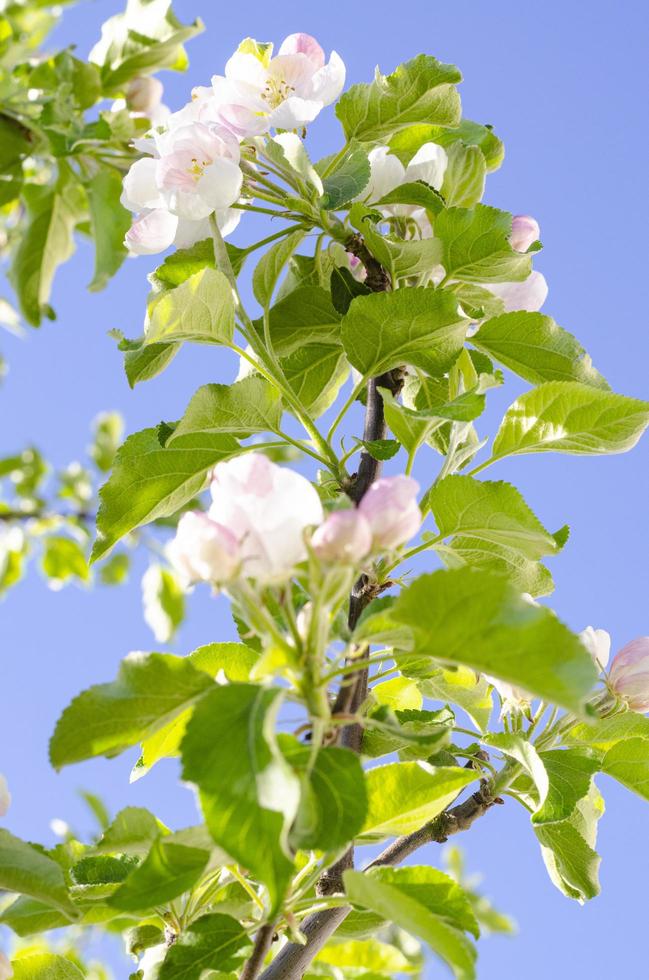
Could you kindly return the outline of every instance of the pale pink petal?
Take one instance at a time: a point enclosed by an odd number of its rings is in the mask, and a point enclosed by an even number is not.
[[[198,220],[194,221],[182,218],[178,220],[177,228],[173,244],[178,248],[189,248],[197,242],[211,237],[211,233],[209,217]]]
[[[419,485],[413,478],[403,475],[398,476],[381,478],[373,483],[361,501],[358,508],[370,525],[373,536],[373,547],[377,549],[391,549],[405,543],[417,533],[422,522],[422,515],[416,501]]]
[[[155,254],[165,250],[173,243],[179,219],[164,209],[157,209],[147,213],[136,219],[126,235],[124,244],[131,253],[143,255],[148,254]]]
[[[540,228],[538,222],[533,217],[526,215],[516,215],[512,221],[512,231],[510,237],[510,243],[515,250],[521,252],[526,252],[534,242],[538,241],[540,237]]]
[[[388,146],[379,146],[371,150],[368,156],[370,164],[371,172],[369,183],[359,195],[358,199],[367,200],[371,203],[379,200],[402,183],[405,176],[405,169],[398,157],[391,153]]]
[[[270,114],[269,125],[277,129],[289,130],[300,129],[312,122],[321,111],[322,103],[318,101],[311,101],[295,96],[291,96],[283,102]]]
[[[351,509],[334,512],[314,531],[311,541],[311,546],[316,555],[323,561],[329,562],[356,563],[369,554],[373,541],[372,530],[367,520],[359,510]]]
[[[126,90],[126,103],[133,112],[140,112],[150,116],[153,111],[161,102],[164,90],[164,86],[160,80],[151,76],[143,76],[132,79]]]
[[[325,55],[323,50],[315,38],[305,33],[295,33],[286,37],[279,48],[278,55],[290,55],[298,53],[303,54],[310,60],[316,70],[323,67],[325,63]]]
[[[228,208],[237,201],[241,193],[243,178],[240,168],[231,160],[224,158],[217,158],[210,166],[206,167],[196,186],[197,191],[202,200],[213,210],[222,210]]]
[[[132,164],[129,170],[123,179],[123,189],[121,200],[122,205],[132,211],[139,211],[161,207],[164,204],[156,182],[156,177],[158,161],[148,157],[138,160]]]
[[[319,69],[312,77],[309,97],[320,102],[326,106],[335,101],[340,95],[344,87],[346,76],[346,68],[339,55],[333,50],[328,64]]]
[[[496,283],[483,283],[484,287],[503,300],[506,312],[521,310],[533,312],[539,311],[547,299],[548,291],[547,282],[543,274],[534,270],[527,279],[520,282]]]

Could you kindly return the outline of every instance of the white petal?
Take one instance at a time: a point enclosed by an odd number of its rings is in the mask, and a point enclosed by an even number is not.
[[[143,215],[135,221],[127,233],[125,239],[125,247],[134,254],[154,254],[163,251],[173,243],[178,222],[178,218],[163,209],[156,209]]]
[[[178,223],[175,237],[173,243],[176,248],[189,248],[197,242],[211,237],[209,217],[194,221],[182,218],[178,219]]]
[[[319,69],[323,67],[325,62],[325,56],[323,50],[315,38],[307,34],[301,33],[294,33],[285,38],[280,47],[278,53],[279,56],[301,53],[307,57],[313,65],[315,69]]]
[[[346,73],[345,65],[339,55],[333,50],[328,64],[324,66],[314,74],[311,85],[310,97],[319,101],[324,105],[328,105],[335,101],[341,93],[345,83]]]
[[[218,227],[223,237],[226,237],[236,229],[242,217],[242,211],[235,209],[220,210],[215,212]]]
[[[254,55],[237,51],[227,62],[225,68],[225,76],[227,80],[236,83],[242,83],[260,91],[266,86],[268,74],[267,70],[264,66]]]
[[[197,190],[202,200],[214,210],[226,209],[236,202],[240,195],[243,181],[243,176],[239,167],[229,159],[219,158],[206,168],[202,176],[197,183]]]
[[[390,153],[388,146],[380,146],[373,149],[369,154],[369,160],[371,168],[370,182],[359,197],[371,201],[379,200],[404,181],[405,169],[402,163],[394,154]]]
[[[160,208],[164,204],[156,182],[157,161],[151,158],[144,158],[134,162],[123,180],[123,190],[120,202],[129,210],[137,212],[146,209]]]
[[[526,280],[519,282],[497,283],[483,283],[484,287],[503,300],[506,312],[522,310],[533,312],[539,311],[543,305],[548,295],[548,286],[543,274],[534,270]]]
[[[296,96],[290,96],[271,113],[269,119],[269,125],[278,129],[293,130],[302,128],[310,123],[317,117],[323,106],[322,102],[309,100]]]
[[[443,147],[431,142],[421,146],[406,168],[405,178],[407,182],[422,180],[439,190],[442,185],[448,161],[447,155]]]

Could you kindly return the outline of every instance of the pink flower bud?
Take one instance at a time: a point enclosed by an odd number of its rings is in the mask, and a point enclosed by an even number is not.
[[[14,972],[8,957],[4,953],[0,951],[0,980],[11,980],[14,976]]]
[[[311,540],[313,551],[322,561],[329,562],[354,563],[365,557],[370,552],[372,545],[372,530],[366,518],[356,509],[333,512],[315,531]]]
[[[373,483],[361,501],[358,510],[369,523],[372,533],[373,549],[393,549],[406,542],[418,531],[422,521],[422,515],[416,501],[419,485],[413,478],[403,475],[378,479]]]
[[[133,111],[148,114],[160,104],[163,93],[163,84],[156,78],[148,76],[135,77],[130,83],[126,91],[126,101],[129,108]]]
[[[5,816],[11,803],[11,796],[6,779],[1,773],[0,776],[0,817]]]
[[[510,238],[510,242],[513,249],[519,252],[527,252],[531,245],[540,239],[540,228],[538,223],[533,217],[526,215],[518,215],[513,218]]]
[[[188,512],[182,516],[178,523],[176,536],[167,547],[167,556],[181,576],[189,583],[200,581],[222,583],[230,580],[237,574],[240,564],[239,545],[235,536],[225,527],[201,512]]]
[[[632,710],[642,713],[649,712],[649,636],[642,636],[630,642],[619,651],[613,660],[609,676],[609,682],[614,691],[624,699]]]

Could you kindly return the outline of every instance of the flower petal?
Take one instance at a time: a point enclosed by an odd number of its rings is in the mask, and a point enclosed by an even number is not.
[[[432,141],[421,146],[406,168],[405,178],[407,182],[422,180],[429,184],[437,190],[441,189],[448,160],[445,149]]]
[[[151,157],[138,160],[132,165],[123,180],[123,191],[121,197],[121,202],[127,209],[136,212],[146,209],[154,209],[163,206],[163,201],[156,182],[157,161]]]
[[[318,101],[312,101],[296,96],[291,96],[278,106],[271,114],[269,120],[270,126],[280,129],[290,130],[302,128],[314,120],[322,109],[322,103]]]
[[[310,35],[303,33],[294,33],[285,38],[278,51],[278,55],[290,55],[298,53],[305,55],[312,63],[316,70],[322,68],[325,63],[325,55],[323,50],[315,38]]]
[[[197,183],[197,191],[202,200],[214,210],[226,209],[236,202],[241,193],[243,178],[240,168],[231,160],[224,158],[219,158],[206,168]]]
[[[155,209],[139,217],[133,224],[126,235],[124,244],[131,253],[140,255],[153,254],[163,251],[173,243],[178,223],[178,218],[164,209]]]
[[[324,105],[328,105],[335,101],[341,93],[345,83],[346,75],[346,66],[336,51],[332,51],[329,62],[314,74],[311,83],[310,97],[319,101]]]

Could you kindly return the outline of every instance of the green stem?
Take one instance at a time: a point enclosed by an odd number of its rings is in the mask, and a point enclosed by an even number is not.
[[[367,383],[366,379],[363,379],[355,386],[336,417],[327,435],[328,442],[331,443],[333,435],[345,416],[347,412],[351,407]]]

